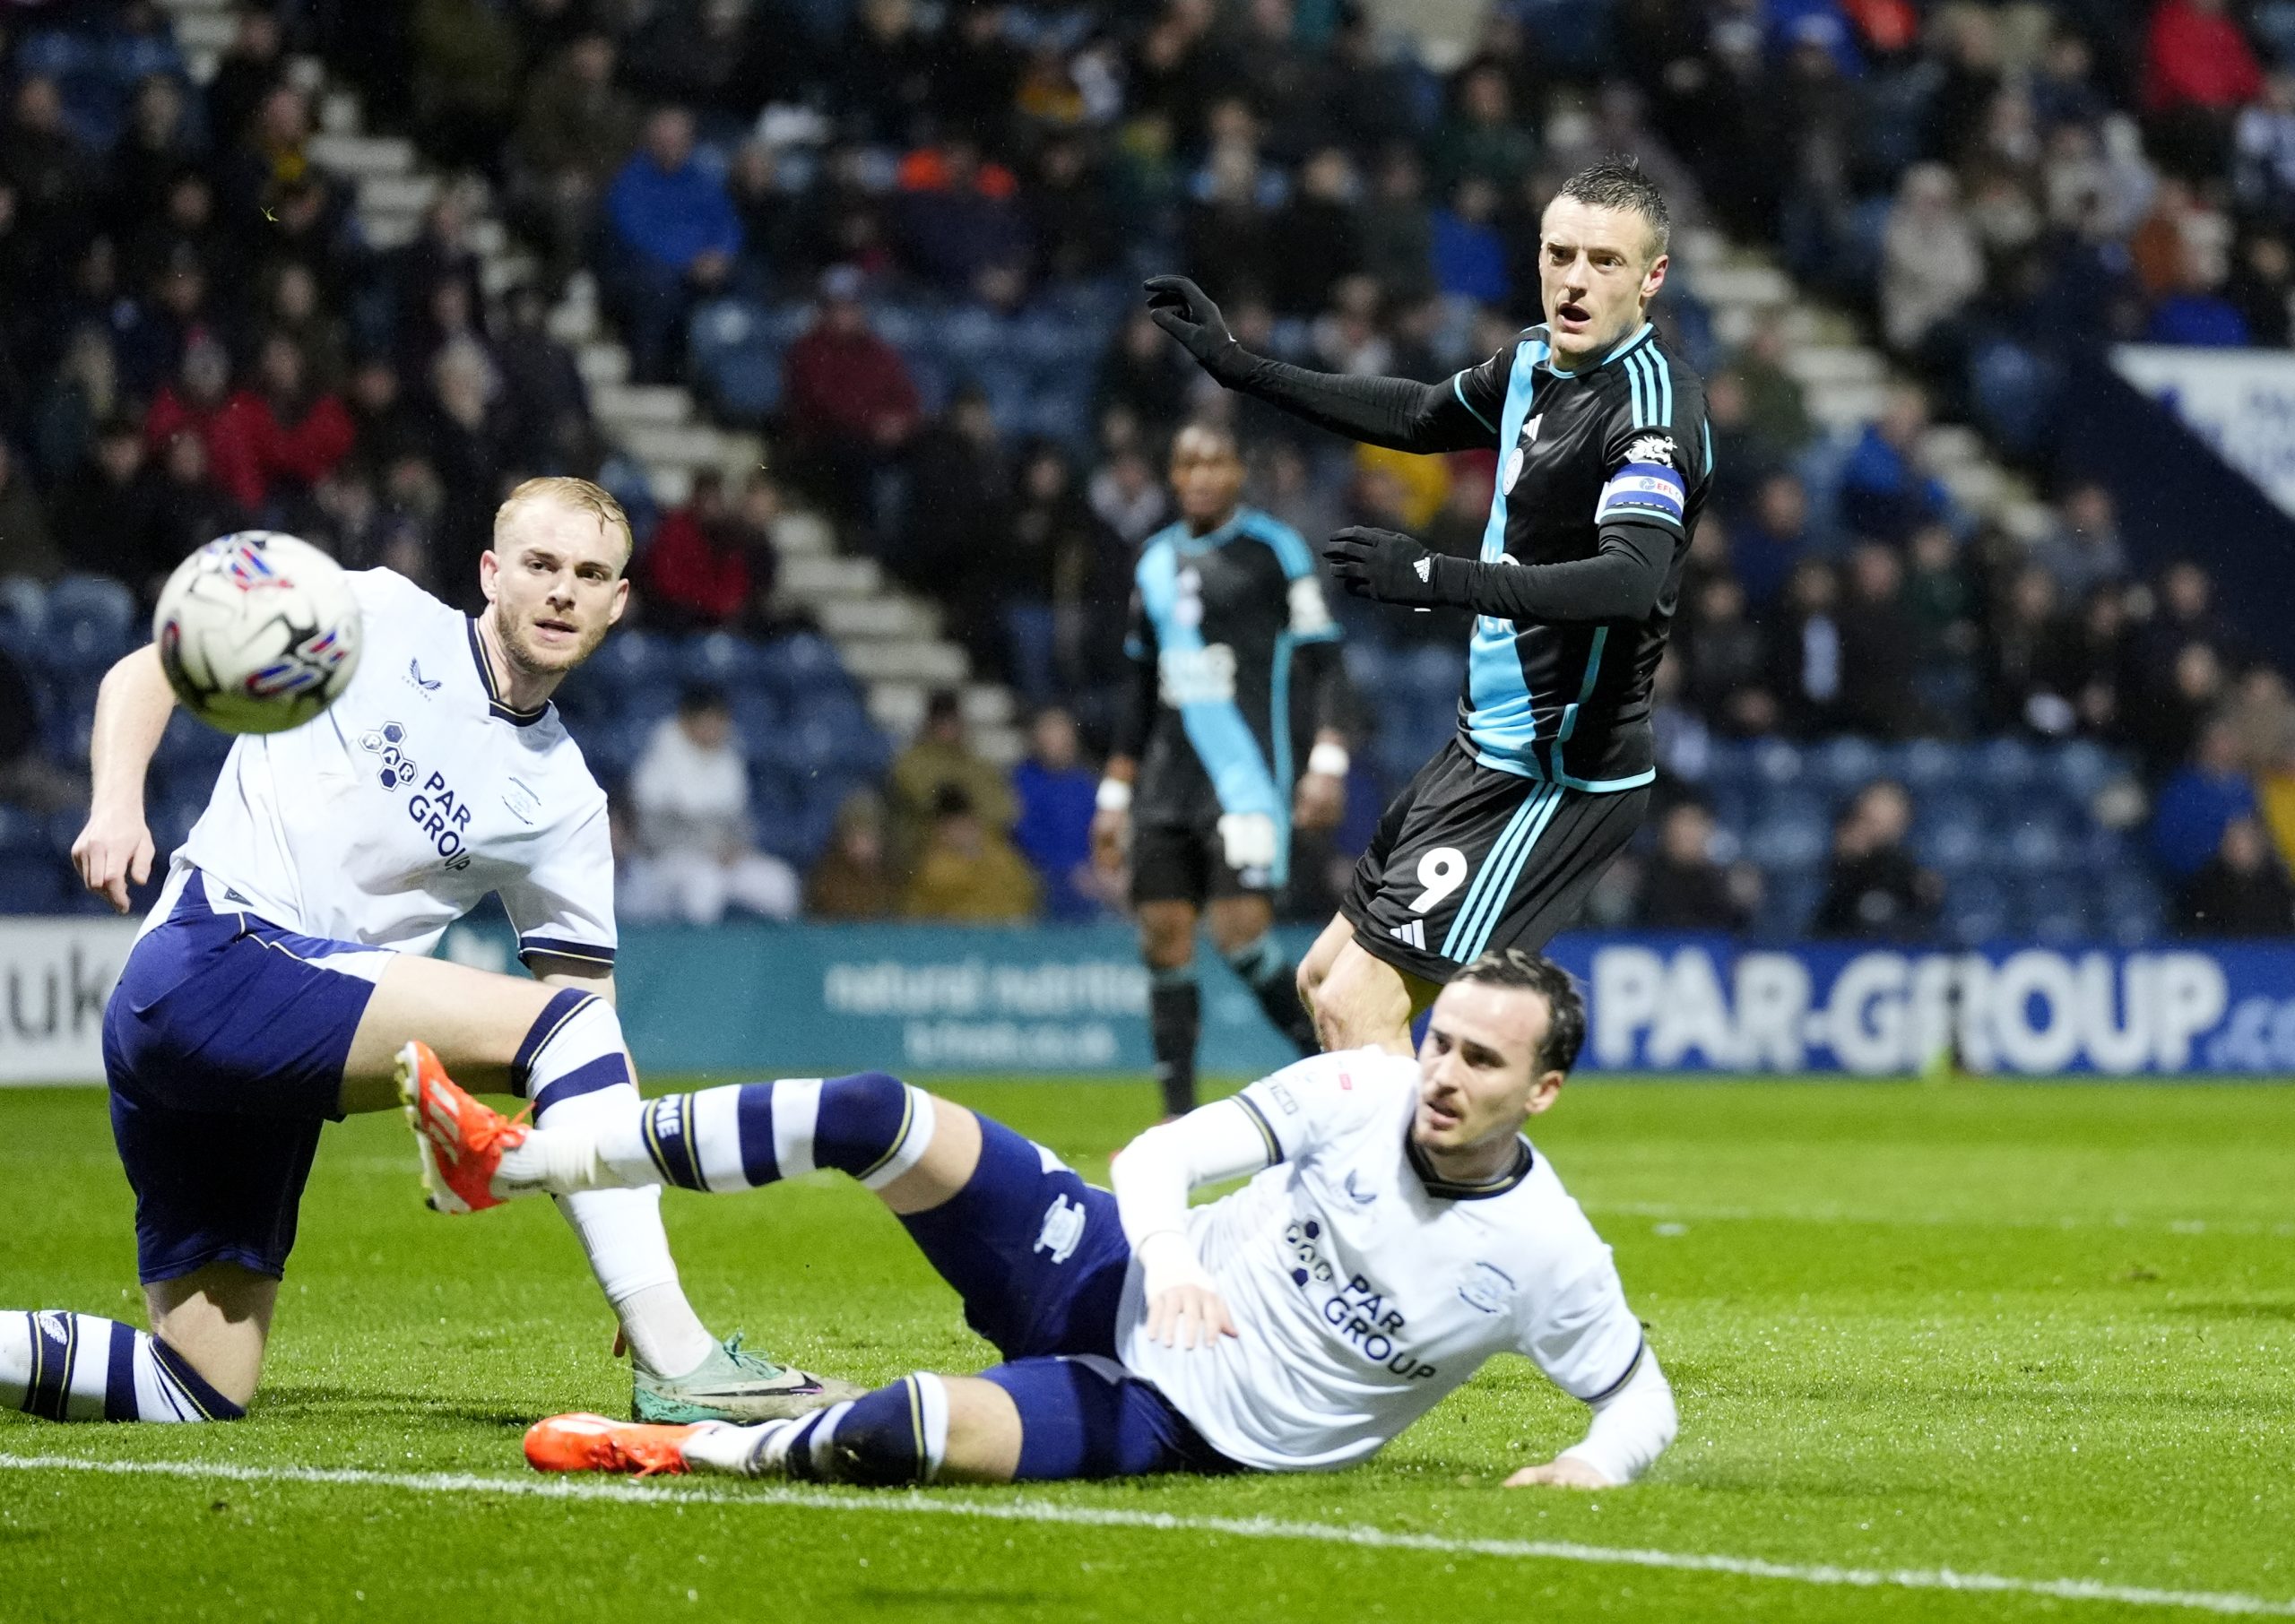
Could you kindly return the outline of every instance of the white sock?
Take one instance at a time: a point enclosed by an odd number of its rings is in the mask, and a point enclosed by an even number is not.
[[[778,1473],[782,1468],[781,1452],[785,1449],[788,1436],[797,1429],[797,1420],[783,1420],[746,1426],[706,1422],[680,1447],[688,1466],[694,1472],[749,1477]]]
[[[597,1188],[559,1196],[556,1203],[576,1231],[602,1288],[619,1317],[635,1361],[655,1376],[678,1377],[698,1368],[717,1344],[685,1299],[660,1216],[660,1188],[656,1185],[643,1188]],[[544,1110],[545,1129],[529,1137],[529,1145],[557,1128],[567,1129],[576,1144],[595,1137],[597,1125],[637,1115],[637,1097],[634,1086],[625,1084],[562,1100]]]

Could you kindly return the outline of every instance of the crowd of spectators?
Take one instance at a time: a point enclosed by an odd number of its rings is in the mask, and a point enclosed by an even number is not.
[[[1906,376],[1861,436],[1837,444],[1810,416],[1782,318],[1724,345],[1685,276],[1657,314],[1706,376],[1719,471],[1661,683],[1667,749],[1687,761],[1705,739],[2082,739],[2126,753],[2159,807],[2150,839],[2187,921],[2221,921],[2235,875],[2294,853],[2295,743],[2284,682],[2230,631],[2205,569],[2127,543],[2103,486],[2058,483],[2047,535],[2015,538],[1960,507],[1927,460],[1932,419],[1979,421],[2047,483],[2046,385],[2075,336],[2285,344],[2294,282],[2295,78],[2281,70],[2283,5],[2235,19],[2218,0],[1915,6],[1902,0],[1494,4],[1463,62],[1439,73],[1351,0],[1167,0],[1155,7],[810,0],[541,0],[248,10],[214,80],[194,89],[153,6],[134,0],[69,20],[142,65],[105,118],[92,116],[13,33],[0,187],[0,574],[108,573],[144,592],[190,544],[238,523],[273,523],[466,598],[496,495],[515,474],[578,471],[642,494],[591,418],[579,369],[542,316],[578,275],[593,278],[639,380],[716,383],[696,360],[710,312],[749,309],[775,333],[771,384],[743,413],[767,433],[771,467],[731,483],[706,477],[655,527],[641,500],[640,622],[670,632],[781,628],[774,534],[793,497],[946,609],[948,629],[1040,716],[1017,780],[970,754],[951,699],[875,795],[844,808],[801,894],[812,912],[1087,916],[1109,905],[1075,831],[1108,714],[1131,549],[1171,515],[1160,467],[1170,433],[1191,414],[1231,419],[1251,457],[1251,499],[1313,538],[1352,521],[1403,527],[1451,551],[1478,543],[1495,457],[1414,459],[1345,447],[1209,386],[1131,304],[1139,271],[1184,268],[1217,294],[1246,343],[1330,369],[1441,377],[1536,317],[1537,212],[1561,176],[1605,149],[1633,149],[1668,187],[1678,222],[1775,246],[1803,283],[1864,309]],[[344,189],[309,160],[314,88],[289,53],[309,52],[456,173],[409,244],[368,248]],[[627,835],[666,911],[785,911],[795,882],[746,864],[736,806],[640,799]],[[1911,809],[1876,789],[1844,815],[1821,919],[1826,929],[1916,934],[1936,912],[1932,882],[1894,871]],[[1761,887],[1694,805],[1667,813],[1641,865],[1650,920],[1694,896],[1708,924],[1750,918]],[[533,281],[490,297],[471,233],[482,184],[532,255]],[[714,879],[671,881],[644,858],[688,817],[714,820]],[[1350,629],[1372,645],[1455,644],[1454,618],[1357,617]],[[645,760],[730,747],[697,695]],[[1049,331],[1050,376],[1010,369]]]

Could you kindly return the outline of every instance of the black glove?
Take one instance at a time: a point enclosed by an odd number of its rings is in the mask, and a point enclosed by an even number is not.
[[[1337,580],[1352,594],[1381,601],[1424,608],[1447,601],[1442,592],[1444,567],[1457,562],[1430,551],[1406,534],[1371,527],[1353,526],[1334,533],[1322,551]]]
[[[1147,293],[1150,320],[1179,341],[1205,369],[1218,377],[1225,362],[1241,349],[1216,304],[1190,278],[1174,275],[1162,275],[1148,279],[1142,286]]]

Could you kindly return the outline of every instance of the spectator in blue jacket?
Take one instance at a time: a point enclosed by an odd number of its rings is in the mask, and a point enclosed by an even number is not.
[[[1068,712],[1053,705],[1038,713],[1031,729],[1031,755],[1012,770],[1012,788],[1020,809],[1013,832],[1014,842],[1044,877],[1045,914],[1053,920],[1084,920],[1104,911],[1104,888],[1090,858],[1089,830],[1094,813],[1097,777],[1079,764],[1077,726]]]
[[[692,300],[725,286],[743,242],[740,222],[719,174],[696,159],[692,116],[682,108],[664,106],[649,116],[641,149],[620,169],[606,196],[606,216],[614,239],[608,276],[639,381],[672,381],[675,359]]]
[[[2161,785],[2155,807],[2152,832],[2152,853],[2162,868],[2178,881],[2190,879],[2219,851],[2226,828],[2236,820],[2256,816],[2257,800],[2242,760],[2238,735],[2228,721],[2219,717],[2204,723],[2190,759]]]

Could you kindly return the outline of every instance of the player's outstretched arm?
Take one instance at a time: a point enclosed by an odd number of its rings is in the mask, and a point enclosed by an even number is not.
[[[1428,454],[1490,446],[1494,430],[1473,414],[1450,383],[1433,385],[1403,378],[1352,376],[1318,373],[1254,354],[1238,342],[1215,304],[1190,278],[1164,274],[1144,283],[1151,320],[1177,341],[1222,385],[1268,402],[1315,426],[1361,442],[1409,453]]]
[[[71,858],[86,888],[103,894],[121,913],[129,910],[128,886],[149,879],[155,849],[144,816],[144,777],[176,704],[154,646],[147,644],[123,657],[108,669],[100,687],[90,745],[92,789],[90,818],[73,844]]]
[[[1616,1487],[1631,1482],[1658,1458],[1677,1435],[1678,1417],[1674,1396],[1653,1352],[1645,1348],[1632,1373],[1616,1390],[1593,1403],[1594,1417],[1584,1438],[1547,1463],[1521,1469],[1506,1479],[1505,1487],[1546,1486],[1587,1489]]]
[[[1579,623],[1645,619],[1656,606],[1671,564],[1676,535],[1654,525],[1621,523],[1604,526],[1594,557],[1533,566],[1499,565],[1435,554],[1403,533],[1363,525],[1336,531],[1323,550],[1336,578],[1353,595],[1413,607],[1453,607],[1514,622]]]
[[[1111,1179],[1124,1231],[1142,1264],[1148,1310],[1148,1335],[1169,1347],[1209,1347],[1220,1336],[1237,1335],[1231,1313],[1211,1277],[1196,1257],[1187,1234],[1188,1197],[1195,1188],[1253,1173],[1269,1164],[1268,1139],[1243,1105],[1230,1099],[1215,1102],[1139,1135],[1112,1161]]]

